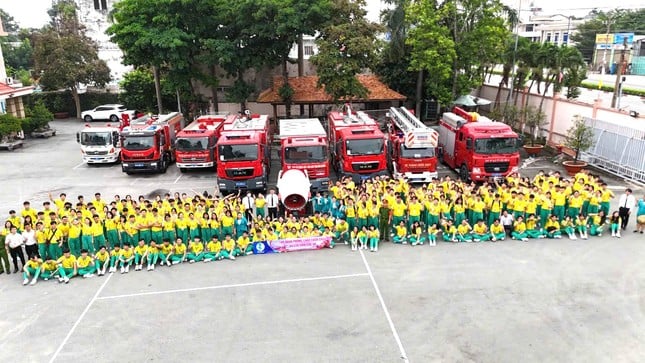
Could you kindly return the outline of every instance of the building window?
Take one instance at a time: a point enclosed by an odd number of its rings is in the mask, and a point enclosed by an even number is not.
[[[559,36],[559,32],[555,32],[554,35],[554,39],[553,43],[556,44],[558,44]]]
[[[308,45],[304,46],[304,55],[307,56],[313,56],[314,54],[314,47],[311,45]]]
[[[551,33],[549,32],[547,33],[546,34],[546,42],[551,42]]]
[[[95,10],[107,10],[107,0],[94,0],[94,6]]]
[[[525,29],[526,32],[530,32],[534,31],[534,24],[526,24]]]
[[[564,44],[568,44],[569,36],[570,35],[566,32],[564,33],[563,34],[562,40]]]

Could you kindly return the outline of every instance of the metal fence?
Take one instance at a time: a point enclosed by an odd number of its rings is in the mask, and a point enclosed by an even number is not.
[[[604,169],[619,176],[636,181],[645,183],[645,131],[630,127],[600,120],[595,120],[587,117],[585,121],[587,125],[592,127],[594,131],[594,146],[585,152],[582,152],[582,159],[594,166]]]

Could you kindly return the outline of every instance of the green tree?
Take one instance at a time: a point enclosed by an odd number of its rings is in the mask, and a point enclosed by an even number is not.
[[[52,20],[51,24],[45,27],[37,34],[34,49],[34,56],[36,72],[41,74],[40,83],[45,89],[54,90],[63,88],[70,89],[76,106],[76,117],[80,117],[81,108],[78,90],[79,84],[93,84],[102,86],[110,80],[109,69],[104,61],[98,58],[97,46],[90,38],[85,35],[85,30],[79,22],[77,17],[75,4],[73,0],[61,0],[55,4],[50,13]]]
[[[26,70],[32,68],[34,64],[33,59],[33,50],[30,39],[25,37],[17,46],[8,42],[4,42],[1,44],[6,66],[10,67],[16,71],[21,69]]]
[[[380,44],[377,38],[377,34],[382,31],[383,27],[366,19],[365,0],[335,0],[332,11],[334,15],[328,25],[321,29],[320,36],[317,42],[320,52],[310,59],[316,67],[319,78],[318,86],[323,87],[335,102],[357,98],[363,98],[367,96],[367,90],[355,77],[367,69],[373,69],[376,64],[377,57]]]
[[[12,34],[18,32],[20,26],[16,23],[14,18],[9,14],[2,9],[0,9],[0,21],[2,21],[2,25],[5,32]]]

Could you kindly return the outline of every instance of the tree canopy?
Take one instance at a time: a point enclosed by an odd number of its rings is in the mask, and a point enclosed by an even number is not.
[[[85,34],[85,30],[78,20],[76,12],[76,6],[73,0],[62,0],[57,2],[50,12],[51,18],[51,24],[39,31],[35,37],[34,56],[36,73],[41,74],[40,82],[43,87],[50,90],[65,89],[70,89],[76,105],[77,117],[80,117],[80,101],[78,97],[78,90],[79,84],[94,84],[100,86],[105,85],[110,79],[110,73],[106,63],[98,58],[97,45]]]

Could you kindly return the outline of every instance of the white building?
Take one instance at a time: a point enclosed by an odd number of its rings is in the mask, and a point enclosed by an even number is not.
[[[124,74],[132,70],[132,66],[125,66],[123,63],[123,54],[117,45],[111,42],[109,36],[105,33],[107,29],[111,24],[108,20],[108,13],[112,10],[114,5],[119,0],[75,0],[78,7],[78,14],[79,20],[87,29],[87,35],[98,43],[98,57],[106,62],[110,70],[112,80],[111,84],[114,88],[123,78]]]
[[[571,45],[572,42],[570,38],[571,34],[575,32],[577,26],[585,21],[576,18],[571,15],[556,14],[550,15],[531,15],[528,19],[521,22],[518,27],[518,32],[519,36],[527,38],[534,42],[548,42],[557,45]]]

